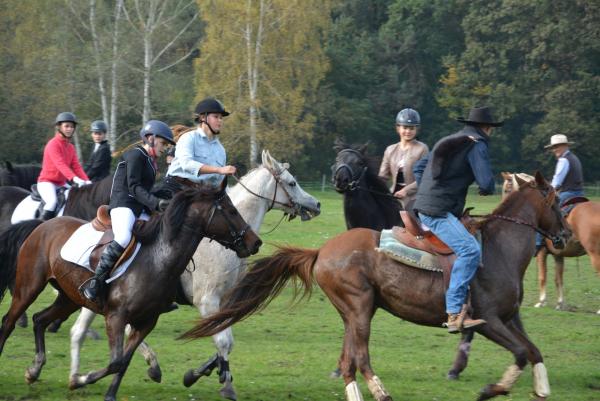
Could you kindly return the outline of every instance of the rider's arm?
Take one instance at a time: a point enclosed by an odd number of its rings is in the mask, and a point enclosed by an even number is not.
[[[418,157],[417,161],[413,164],[412,169],[413,176],[415,176],[415,181],[407,185],[404,189],[404,190],[408,196],[414,195],[417,191],[418,186],[418,182],[416,180],[414,165],[424,158],[425,157],[426,157],[429,151],[427,145],[423,144],[423,145],[419,154],[417,155]]]
[[[391,156],[392,150],[392,146],[388,146],[385,151],[384,154],[380,167],[378,175],[383,178],[388,179],[392,175],[390,163]]]
[[[555,189],[559,189],[562,185],[570,168],[569,160],[564,157],[560,157],[557,162],[554,175],[551,184]]]
[[[480,195],[490,195],[494,193],[495,189],[495,183],[488,152],[487,146],[488,145],[481,141],[474,144],[468,153],[467,157],[479,188]]]
[[[73,147],[73,151],[71,157],[71,159],[70,164],[76,176],[86,181],[89,181],[89,178],[83,169],[79,161],[76,153]]]
[[[135,152],[129,152],[124,155],[127,168],[127,179],[128,191],[137,201],[145,206],[152,211],[157,209],[159,199],[142,186],[141,183],[142,171],[146,167],[142,164],[147,163],[146,156],[141,156]]]
[[[195,142],[194,138],[195,132],[190,132],[181,136],[176,146],[175,155],[182,169],[187,173],[191,175],[197,175],[204,164],[194,159],[194,150]]]
[[[63,149],[61,149],[60,143],[55,140],[51,140],[47,145],[44,152],[44,158],[48,158],[57,170],[69,181],[73,179],[77,175],[71,168],[70,164],[70,160],[65,160],[64,157]]]
[[[430,153],[427,153],[413,165],[413,172],[417,186],[420,185],[421,179],[426,167],[429,160],[429,157]]]

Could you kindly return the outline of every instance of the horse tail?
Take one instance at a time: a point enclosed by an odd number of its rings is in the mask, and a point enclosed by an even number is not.
[[[246,273],[230,291],[225,295],[225,301],[220,307],[219,312],[200,320],[195,327],[181,335],[178,339],[192,339],[214,335],[251,315],[265,308],[283,289],[290,278],[294,278],[294,300],[296,300],[301,286],[303,290],[302,298],[312,293],[313,277],[313,269],[319,253],[319,249],[305,249],[293,247],[280,247],[273,255],[259,259],[252,263]]]
[[[13,225],[0,233],[0,301],[1,301],[7,288],[13,286],[16,273],[17,257],[21,246],[35,228],[40,225],[43,221],[39,220],[27,220]]]

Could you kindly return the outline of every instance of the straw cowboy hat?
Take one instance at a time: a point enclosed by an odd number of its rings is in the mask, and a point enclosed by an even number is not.
[[[558,145],[570,145],[575,143],[573,142],[569,142],[566,135],[561,134],[557,134],[552,136],[551,135],[550,144],[547,145],[543,147],[546,148],[551,148]]]
[[[475,107],[471,109],[467,118],[460,117],[456,119],[459,122],[467,124],[481,124],[488,125],[494,127],[500,127],[505,123],[502,121],[494,121],[490,107]]]

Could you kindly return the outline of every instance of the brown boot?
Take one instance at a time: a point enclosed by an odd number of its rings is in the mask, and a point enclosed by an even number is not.
[[[482,319],[473,319],[464,311],[457,314],[448,314],[448,320],[446,324],[449,333],[457,333],[463,330],[486,324],[486,321]]]

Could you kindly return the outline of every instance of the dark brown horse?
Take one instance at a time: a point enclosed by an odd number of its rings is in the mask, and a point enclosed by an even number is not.
[[[242,258],[257,252],[262,243],[238,212],[225,192],[211,192],[204,190],[185,190],[176,195],[164,214],[157,214],[134,234],[144,244],[127,272],[111,285],[103,308],[84,298],[77,289],[92,273],[60,258],[60,250],[71,234],[85,222],[71,217],[59,217],[43,223],[36,220],[15,224],[0,236],[0,294],[3,294],[14,276],[15,289],[9,311],[3,318],[0,330],[0,352],[15,326],[15,321],[37,297],[50,281],[58,288],[59,295],[53,304],[33,316],[36,351],[33,365],[26,370],[26,380],[30,383],[36,381],[46,360],[44,336],[46,327],[56,319],[64,319],[83,306],[104,315],[111,352],[110,363],[106,368],[72,378],[69,386],[73,389],[92,383],[110,374],[116,374],[105,396],[105,400],[114,401],[119,386],[136,348],[154,327],[161,312],[166,310],[175,297],[180,277],[202,238],[209,237],[234,250]],[[124,348],[123,344],[125,325],[130,323],[132,331]],[[16,262],[14,255],[22,241]]]
[[[363,375],[376,401],[388,401],[392,399],[371,367],[368,347],[371,320],[377,309],[381,308],[400,318],[422,325],[441,327],[446,320],[443,277],[440,273],[417,269],[394,261],[375,249],[379,244],[380,233],[369,229],[352,229],[331,239],[319,249],[282,248],[270,257],[259,259],[232,291],[218,313],[201,321],[195,328],[184,334],[182,338],[197,338],[211,335],[229,326],[266,306],[271,299],[276,296],[290,278],[299,277],[306,292],[310,292],[314,278],[340,314],[345,326],[344,342],[339,363],[346,385],[346,398],[350,401],[362,401],[356,380],[357,369]],[[477,332],[510,351],[515,360],[498,383],[486,386],[478,399],[483,400],[508,393],[529,361],[534,369],[534,390],[538,400],[544,400],[549,394],[549,385],[542,355],[536,346],[530,341],[516,316],[523,296],[522,278],[533,253],[536,230],[563,242],[568,234],[551,186],[538,174],[536,182],[525,185],[502,202],[482,224],[483,252],[483,267],[479,269],[471,285],[471,302],[474,318],[484,318],[488,324],[475,328]]]
[[[343,201],[344,213],[347,229],[356,228],[369,228],[379,231],[396,226],[403,226],[399,212],[402,208],[398,199],[393,196],[386,184],[378,175],[379,165],[378,161],[366,154],[367,144],[359,145],[349,145],[338,139],[335,143],[334,149],[338,152],[332,170],[332,179],[335,190],[343,195]]]
[[[0,170],[0,186],[15,186],[29,190],[31,186],[36,183],[41,170],[41,166],[37,164],[15,165],[6,160],[5,164],[6,168]]]

